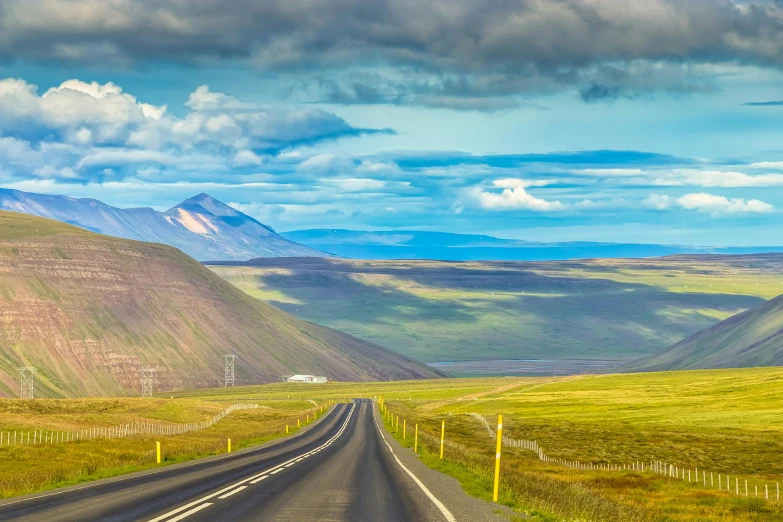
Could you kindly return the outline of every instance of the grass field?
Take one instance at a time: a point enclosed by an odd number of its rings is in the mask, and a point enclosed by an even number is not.
[[[626,361],[651,354],[717,322],[783,293],[783,255],[751,256],[682,256],[656,259],[567,261],[514,263],[506,262],[369,261],[309,259],[260,260],[251,266],[209,266],[212,270],[249,294],[310,321],[329,326],[426,362],[513,359],[613,359]],[[458,375],[476,375],[481,369],[460,368]]]
[[[104,399],[20,400],[0,400],[0,432],[61,431],[108,427],[137,422],[170,423],[191,423],[206,420],[237,402],[261,404],[264,408],[233,412],[210,428],[175,436],[137,435],[119,439],[103,439],[29,446],[23,445],[0,445],[0,498],[102,478],[156,466],[154,452],[156,440],[161,442],[164,465],[227,451],[227,439],[232,438],[232,448],[237,449],[283,436],[288,423],[292,432],[296,432],[296,419],[300,417],[304,426],[307,414],[311,418],[317,407],[310,400],[286,399],[271,401],[212,401],[200,399],[149,399],[108,398]]]
[[[588,463],[621,465],[637,461],[663,460],[681,468],[711,471],[717,484],[717,473],[741,479],[741,497],[647,472],[617,471],[579,471],[539,461],[532,452],[504,448],[502,501],[539,520],[658,521],[688,521],[707,520],[752,521],[783,520],[783,504],[754,498],[754,487],[783,480],[783,368],[765,368],[622,375],[522,378],[498,378],[309,386],[274,385],[225,391],[203,392],[225,399],[233,396],[284,397],[294,393],[312,397],[342,399],[352,396],[384,396],[390,411],[407,420],[408,427],[418,422],[426,463],[460,479],[471,494],[489,498],[495,446],[483,425],[464,413],[477,412],[494,422],[497,414],[503,414],[506,437],[537,440],[549,456]],[[441,420],[446,420],[447,443],[445,463],[437,459],[437,441]],[[744,498],[744,479],[749,481],[750,497]],[[412,444],[410,430],[403,444]]]

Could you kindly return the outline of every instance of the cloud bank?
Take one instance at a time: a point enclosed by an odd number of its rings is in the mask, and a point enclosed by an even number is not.
[[[241,62],[265,72],[319,71],[310,85],[320,90],[320,97],[335,103],[406,103],[476,110],[496,110],[516,104],[515,96],[574,87],[585,101],[592,102],[662,90],[689,92],[704,89],[714,64],[738,63],[778,68],[783,64],[783,11],[778,3],[767,0],[437,0],[338,0],[330,3],[307,0],[232,1],[202,0],[195,2],[139,0],[7,0],[0,5],[0,59],[81,63],[128,67],[163,61],[200,65],[221,62]]]

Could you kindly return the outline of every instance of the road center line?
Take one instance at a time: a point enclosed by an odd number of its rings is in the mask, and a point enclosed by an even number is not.
[[[214,505],[211,503],[204,503],[199,506],[184,513],[170,520],[169,522],[177,522],[208,507]]]
[[[250,482],[265,475],[275,474],[283,470],[286,465],[293,463],[296,459],[301,458],[301,454],[263,472],[243,480],[212,494],[208,495],[186,505],[171,511],[154,519],[149,520],[148,522],[160,522],[193,506],[200,504],[205,501],[223,494],[246,483]],[[343,424],[336,434],[325,443],[317,448],[317,450],[323,449],[340,437],[346,428],[351,418],[355,408],[355,403],[352,404],[347,417]],[[184,518],[188,514],[183,514],[166,522],[175,522]],[[311,450],[308,454],[315,450]]]
[[[391,446],[386,439],[379,425],[377,417],[375,413],[375,403],[373,403],[373,418],[376,426],[381,436],[383,441],[398,464],[416,483],[441,512],[448,522],[456,522],[456,519],[439,499],[432,494],[429,490],[400,460],[394,452]]]
[[[234,495],[235,494],[245,489],[249,486],[241,486],[223,495],[218,497],[218,499],[224,499]]]

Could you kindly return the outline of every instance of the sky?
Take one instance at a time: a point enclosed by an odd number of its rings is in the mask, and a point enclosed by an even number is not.
[[[165,209],[203,191],[282,231],[312,228],[368,230],[432,230],[544,241],[598,241],[709,245],[781,245],[783,220],[783,1],[757,0],[195,0],[4,0],[0,5],[0,186],[24,191],[95,198],[115,206]]]

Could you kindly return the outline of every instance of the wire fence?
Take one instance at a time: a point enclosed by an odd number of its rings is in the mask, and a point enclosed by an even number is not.
[[[732,493],[738,496],[752,497],[780,501],[780,486],[779,481],[764,481],[756,479],[747,479],[729,474],[717,473],[697,468],[686,468],[662,461],[654,459],[648,462],[637,461],[623,464],[599,464],[551,457],[545,453],[537,441],[525,439],[514,439],[503,435],[502,440],[503,445],[531,451],[535,453],[542,462],[561,465],[572,469],[587,470],[653,472],[672,479]],[[496,438],[496,433],[487,419],[476,412],[468,414],[477,420],[485,427],[492,438]]]
[[[169,423],[136,422],[107,427],[96,427],[70,431],[37,430],[33,431],[10,431],[0,432],[0,446],[51,444],[66,443],[99,439],[116,439],[139,435],[173,436],[206,429],[211,427],[222,420],[231,413],[237,411],[263,408],[268,410],[268,407],[255,404],[234,404],[208,420],[185,424]]]

